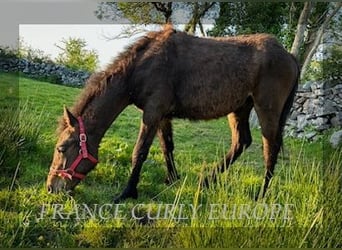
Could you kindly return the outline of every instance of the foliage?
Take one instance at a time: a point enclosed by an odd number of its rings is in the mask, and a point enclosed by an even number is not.
[[[224,3],[220,3],[220,12],[219,17],[216,21],[215,27],[210,34],[214,36],[234,35],[239,34],[243,34],[253,32],[253,33],[264,32],[269,29],[274,29],[278,32],[283,21],[281,16],[282,10],[284,4],[282,2],[281,4],[268,2],[258,3],[251,2],[243,3],[245,2],[231,3],[226,2]],[[260,13],[260,9],[267,11],[264,13]],[[276,10],[273,12],[269,11],[271,8]],[[229,23],[232,26],[228,26]]]
[[[284,2],[248,2],[220,2],[220,10],[219,17],[216,19],[214,28],[208,34],[212,36],[218,36],[231,35],[255,33],[270,33],[275,35],[285,41],[290,38],[287,37],[293,32],[288,32],[284,35],[284,28],[288,29],[293,28],[288,26],[289,22],[289,4]]]
[[[217,6],[216,2],[126,2],[128,3],[120,2],[103,2],[98,5],[98,9],[95,11],[95,15],[100,19],[105,19],[117,22],[129,22],[133,24],[143,25],[152,24],[163,24],[167,23],[182,24],[186,24],[184,30],[185,31],[194,34],[198,25],[200,28],[202,33],[204,33],[202,25],[202,19],[212,16],[217,12],[216,8]]]
[[[322,64],[323,75],[323,79],[337,79],[341,80],[342,78],[342,70],[341,72],[342,66],[342,45],[334,45],[332,46],[327,48],[327,52],[326,59],[323,60]]]
[[[128,21],[133,24],[162,24],[168,22],[168,19],[172,13],[177,3],[171,2],[167,3],[157,2],[103,2],[99,4],[97,9],[94,14],[101,20],[105,19],[117,22],[124,20]]]
[[[163,23],[163,18],[161,14],[156,10],[153,4],[154,3],[138,2],[118,2],[118,7],[125,17],[129,18],[129,20],[133,23],[138,24]]]
[[[332,80],[337,81],[335,80],[341,81],[342,77],[342,71],[341,73],[342,63],[342,46],[337,44],[330,46],[325,46],[324,56],[323,54],[324,59],[314,60],[311,61],[310,67],[305,76],[304,80],[312,81],[315,80]]]
[[[97,52],[93,50],[86,50],[87,43],[84,39],[76,38],[70,38],[66,40],[65,39],[61,41],[63,45],[56,45],[61,51],[56,60],[56,62],[72,69],[79,70],[85,70],[90,72],[94,72],[97,69],[99,61]]]
[[[30,45],[25,42],[23,38],[20,38],[19,41],[18,58],[25,59],[32,62],[41,63],[50,63],[53,61],[52,60],[49,55],[46,55],[45,52],[39,49],[34,48]]]
[[[257,2],[232,2],[230,3],[220,2],[220,13],[218,18],[216,19],[214,28],[208,34],[215,36],[234,35],[250,33],[259,33],[261,32],[274,34],[283,43],[284,47],[297,57],[300,65],[302,66],[301,74],[301,78],[305,75],[309,64],[320,43],[323,31],[329,27],[329,31],[339,30],[340,25],[331,26],[327,25],[335,21],[330,19],[335,15],[341,7],[341,3],[323,2]],[[310,70],[315,72],[315,69]]]
[[[301,62],[304,62],[306,57],[310,50],[317,35],[318,30],[325,20],[326,14],[327,16],[328,10],[332,7],[331,3],[327,2],[315,2],[313,8],[311,11],[308,19],[308,23],[306,29],[307,34],[306,34],[304,38],[304,42],[301,46],[300,49],[299,58]]]
[[[39,135],[36,142],[21,153],[20,175],[16,176],[16,185],[11,191],[5,188],[0,190],[0,247],[116,247],[127,248],[140,247],[167,248],[222,247],[288,247],[341,248],[341,237],[342,195],[340,191],[342,174],[341,164],[342,158],[341,151],[334,152],[327,142],[328,134],[321,141],[309,143],[304,141],[286,138],[284,155],[278,162],[275,175],[268,194],[263,201],[254,202],[253,197],[260,186],[264,170],[261,155],[262,148],[260,131],[252,130],[254,141],[252,145],[232,167],[220,177],[218,183],[205,190],[199,190],[199,179],[209,167],[213,167],[223,157],[228,146],[229,134],[225,119],[219,119],[214,121],[193,123],[182,120],[174,120],[176,164],[182,179],[170,187],[164,186],[164,160],[157,141],[153,144],[147,161],[144,166],[139,187],[140,196],[138,200],[127,200],[123,205],[128,217],[132,208],[137,204],[151,205],[155,213],[158,204],[203,204],[203,210],[199,210],[198,216],[188,220],[168,219],[152,220],[149,224],[141,225],[137,220],[102,219],[97,216],[78,219],[71,213],[74,206],[85,204],[111,204],[113,196],[123,189],[130,171],[130,157],[139,126],[140,114],[135,108],[130,107],[123,112],[103,138],[100,149],[100,163],[77,188],[74,197],[65,194],[51,195],[46,193],[44,184],[56,139],[54,134],[57,118],[62,114],[63,104],[68,106],[73,103],[75,96],[79,94],[79,89],[55,85],[20,77],[19,81],[22,118],[27,117],[21,126],[28,127],[23,132],[23,136],[28,138],[38,124],[37,116],[41,125],[37,129]],[[266,219],[254,220],[209,220],[209,204],[244,204],[248,205],[279,204],[294,204],[293,220],[270,220]],[[47,209],[44,217],[40,219],[44,205],[62,204],[72,215],[69,219],[53,219],[51,209]],[[18,81],[15,75],[0,73],[1,86],[11,86],[12,81]],[[192,215],[185,211],[184,216]]]
[[[270,33],[275,35],[281,39],[288,49],[290,48],[294,37],[295,31],[300,13],[304,3],[278,2],[221,2],[219,16],[215,21],[215,27],[210,31],[210,35],[215,36],[233,35],[253,33]],[[326,12],[329,3],[323,2],[317,2],[308,20],[310,29],[317,29],[319,25],[319,22],[322,22],[322,14]]]
[[[32,62],[41,63],[49,63],[53,62],[49,55],[46,55],[45,52],[39,49],[34,48],[30,45],[26,43],[22,37],[20,37],[19,40],[18,44],[19,44],[18,48],[13,48],[8,46],[4,47],[0,47],[0,57],[5,58],[16,58],[25,59]]]
[[[0,58],[17,58],[18,56],[18,54],[17,49],[14,49],[8,46],[0,46]]]

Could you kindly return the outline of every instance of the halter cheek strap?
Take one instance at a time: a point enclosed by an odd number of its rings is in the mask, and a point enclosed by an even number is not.
[[[79,125],[79,132],[80,130],[79,139],[79,143],[80,147],[79,154],[72,164],[70,166],[68,169],[63,169],[57,170],[51,169],[49,174],[54,175],[56,175],[64,179],[68,179],[72,180],[72,178],[76,178],[80,180],[83,180],[86,176],[87,175],[76,172],[76,168],[78,167],[80,163],[83,159],[87,159],[91,162],[96,165],[98,162],[98,160],[90,154],[88,153],[87,144],[86,145],[87,138],[83,121],[81,117],[77,118]]]

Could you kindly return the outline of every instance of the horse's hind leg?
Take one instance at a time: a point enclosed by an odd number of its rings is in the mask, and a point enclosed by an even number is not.
[[[263,151],[265,166],[266,168],[264,182],[262,193],[262,197],[264,197],[270,182],[273,176],[275,166],[282,143],[282,133],[283,127],[279,123],[281,115],[283,105],[279,105],[279,103],[274,103],[274,105],[255,106],[255,109],[258,116],[262,132],[263,147]],[[278,100],[274,102],[278,102]]]
[[[160,143],[161,148],[166,162],[167,170],[168,173],[166,178],[165,181],[166,184],[170,184],[179,179],[176,168],[175,168],[173,152],[174,148],[173,138],[172,127],[171,121],[168,119],[163,119],[160,123],[158,131],[158,135]]]
[[[253,96],[255,109],[258,116],[262,132],[264,158],[266,169],[262,197],[264,197],[270,182],[273,176],[275,166],[282,143],[283,138],[282,133],[285,125],[286,119],[290,111],[294,98],[298,83],[299,70],[296,62],[291,59],[291,66],[287,60],[278,61],[268,65],[267,72],[260,72],[260,81],[254,90]]]
[[[216,182],[218,172],[222,173],[223,172],[228,169],[231,164],[240,156],[242,152],[250,146],[252,142],[252,139],[249,124],[249,117],[251,110],[253,107],[253,101],[250,96],[246,101],[244,105],[236,111],[228,115],[228,119],[231,132],[231,146],[222,164],[212,171],[210,179],[205,179],[205,185],[209,186],[209,180]]]

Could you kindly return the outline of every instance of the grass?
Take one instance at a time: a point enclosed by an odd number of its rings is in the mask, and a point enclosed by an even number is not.
[[[266,198],[254,203],[253,198],[260,187],[264,174],[260,131],[252,130],[254,140],[252,145],[227,172],[221,175],[218,184],[206,190],[199,189],[199,181],[208,169],[221,160],[229,146],[230,133],[225,119],[205,122],[174,121],[176,166],[181,176],[180,181],[167,188],[163,183],[165,172],[164,161],[156,139],[144,165],[138,189],[139,200],[129,200],[117,207],[112,204],[113,197],[121,191],[125,185],[130,171],[130,157],[137,135],[141,113],[133,107],[127,108],[118,118],[103,138],[100,149],[100,163],[77,188],[74,197],[65,194],[51,195],[46,192],[44,185],[56,140],[55,131],[57,120],[62,113],[63,105],[70,106],[81,90],[32,80],[18,75],[0,73],[1,103],[2,115],[0,127],[0,165],[3,175],[0,180],[0,247],[7,247],[257,247],[342,247],[341,223],[342,211],[341,176],[341,148],[333,150],[326,141],[332,130],[315,143],[285,138],[285,150],[276,167],[276,173]],[[57,217],[55,212],[58,204],[64,207]]]

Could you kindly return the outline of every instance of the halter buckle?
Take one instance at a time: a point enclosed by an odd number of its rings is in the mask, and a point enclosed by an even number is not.
[[[81,133],[79,136],[80,142],[83,143],[87,141],[87,137],[85,133]]]

